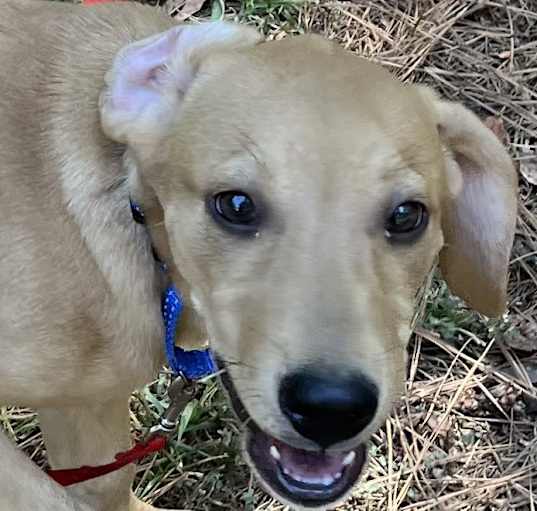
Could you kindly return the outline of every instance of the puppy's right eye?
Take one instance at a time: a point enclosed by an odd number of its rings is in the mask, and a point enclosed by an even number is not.
[[[243,232],[257,232],[259,220],[258,215],[258,209],[253,199],[247,193],[240,191],[233,190],[218,193],[213,196],[210,203],[210,209],[216,221],[227,228]]]
[[[428,223],[428,212],[426,208],[422,203],[414,201],[409,201],[400,204],[393,210],[386,223],[385,228],[386,237],[391,240],[398,242],[408,242],[416,240],[425,229]]]

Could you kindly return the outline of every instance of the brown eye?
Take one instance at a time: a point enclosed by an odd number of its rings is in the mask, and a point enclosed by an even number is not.
[[[251,224],[256,219],[256,208],[252,199],[247,194],[232,191],[218,194],[215,197],[215,208],[218,214],[226,221],[233,224]]]
[[[409,201],[400,204],[393,210],[386,223],[385,228],[386,236],[395,241],[413,241],[423,232],[427,225],[428,221],[428,213],[426,207],[421,203],[413,201]]]
[[[257,231],[259,220],[258,209],[253,199],[246,193],[239,191],[227,191],[218,193],[211,198],[210,209],[216,221],[224,227],[237,231],[245,232],[252,231]]]

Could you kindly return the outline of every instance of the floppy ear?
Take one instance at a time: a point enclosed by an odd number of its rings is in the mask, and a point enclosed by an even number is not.
[[[517,179],[515,170],[506,150],[493,132],[476,116],[460,104],[439,101],[431,92],[427,92],[428,99],[432,105],[445,152],[448,192],[444,198],[442,208],[442,225],[445,245],[440,253],[440,269],[451,290],[478,311],[488,316],[498,316],[505,312],[509,259],[514,237],[517,207]]]
[[[106,86],[100,98],[101,121],[104,132],[112,139],[118,142],[130,144],[162,133],[176,117],[184,96],[194,79],[201,61],[209,54],[218,51],[256,44],[262,38],[255,30],[241,25],[223,22],[215,22],[196,25],[181,25],[159,34],[127,46],[120,51],[114,61],[112,68],[105,77]]]

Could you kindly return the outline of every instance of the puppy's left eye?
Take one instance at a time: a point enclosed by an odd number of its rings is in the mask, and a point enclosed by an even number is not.
[[[419,236],[424,230],[428,222],[428,212],[425,206],[419,202],[413,201],[409,201],[400,204],[393,210],[386,223],[385,228],[386,236],[395,241],[411,241]]]

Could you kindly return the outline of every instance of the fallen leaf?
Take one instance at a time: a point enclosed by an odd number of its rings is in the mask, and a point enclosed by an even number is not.
[[[495,134],[502,144],[508,145],[509,141],[509,138],[502,119],[498,117],[494,116],[489,116],[484,120],[484,124]]]
[[[460,410],[466,413],[470,412],[474,412],[479,409],[480,405],[476,395],[475,389],[471,388],[467,388],[469,389],[465,389],[461,395],[460,402]]]
[[[194,14],[198,12],[202,7],[206,0],[182,0],[175,2],[170,10],[170,14],[178,21],[184,21]]]
[[[450,432],[452,419],[449,417],[441,417],[436,415],[432,415],[428,420],[427,424],[431,429],[434,432],[441,438],[446,439]]]
[[[537,185],[537,162],[535,158],[525,160],[524,159],[520,160],[519,165],[519,170],[522,175],[527,182],[533,185]]]
[[[518,317],[512,319],[511,327],[505,331],[500,333],[499,338],[502,341],[508,346],[513,349],[524,352],[533,352],[537,351],[537,323],[531,318]]]

